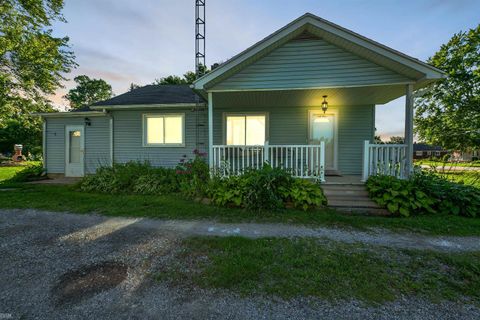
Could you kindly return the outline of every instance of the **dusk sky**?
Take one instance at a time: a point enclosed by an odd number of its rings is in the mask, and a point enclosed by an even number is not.
[[[207,65],[224,61],[308,11],[423,61],[434,54],[454,33],[475,27],[480,21],[480,0],[366,1],[352,0],[348,1],[290,0],[207,0]],[[194,68],[194,0],[66,0],[64,15],[68,23],[58,23],[53,26],[55,34],[59,36],[69,36],[79,67],[66,77],[70,79],[81,74],[103,79],[111,84],[116,95],[126,92],[131,82],[141,85],[149,84],[156,79],[172,74],[180,75]],[[403,135],[404,109],[404,99],[400,98],[386,105],[377,106],[376,128],[383,137],[393,135]],[[67,102],[60,98],[73,86],[71,81],[51,99],[59,106],[66,106]]]

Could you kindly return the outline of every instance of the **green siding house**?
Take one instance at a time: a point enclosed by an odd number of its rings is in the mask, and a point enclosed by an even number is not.
[[[190,86],[152,85],[140,88],[74,112],[44,114],[44,156],[47,173],[51,175],[81,176],[92,173],[100,166],[136,160],[149,161],[152,165],[174,167],[183,156],[192,157],[194,148],[208,153],[209,166],[221,175],[240,174],[245,168],[258,167],[267,162],[273,166],[286,168],[296,176],[328,181],[329,176],[355,176],[363,180],[372,174],[381,173],[407,177],[412,167],[413,143],[413,92],[444,76],[443,72],[423,62],[311,14],[305,14],[214,69]],[[375,105],[384,104],[406,94],[405,145],[373,145],[375,125]]]

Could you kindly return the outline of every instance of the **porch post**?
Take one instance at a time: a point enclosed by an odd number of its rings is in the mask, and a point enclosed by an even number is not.
[[[406,153],[405,172],[407,178],[413,170],[413,128],[414,106],[413,85],[409,83],[406,87],[406,92],[405,115],[405,143],[407,147],[406,149]]]
[[[213,96],[212,92],[208,92],[208,152],[209,166],[211,170],[213,167]]]

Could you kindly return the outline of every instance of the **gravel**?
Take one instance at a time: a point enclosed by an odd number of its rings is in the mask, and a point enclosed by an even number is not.
[[[95,215],[81,215],[52,213],[33,210],[0,210],[0,319],[128,319],[132,318],[147,319],[358,319],[480,319],[480,309],[465,302],[445,302],[434,303],[417,299],[400,298],[394,302],[373,306],[366,305],[357,301],[328,302],[316,299],[297,299],[286,301],[268,297],[240,297],[229,292],[191,288],[171,287],[153,280],[151,274],[160,269],[165,257],[172,256],[183,236],[198,235],[237,235],[253,237],[274,236],[306,236],[331,237],[340,241],[352,241],[362,239],[371,244],[381,244],[371,240],[381,238],[382,232],[363,233],[341,230],[264,224],[235,224],[231,225],[205,222],[162,221],[145,219],[112,218]],[[416,246],[442,250],[474,250],[472,244],[464,245],[459,238],[441,239],[455,245],[445,246],[438,239],[422,238]],[[396,247],[410,236],[385,233]]]

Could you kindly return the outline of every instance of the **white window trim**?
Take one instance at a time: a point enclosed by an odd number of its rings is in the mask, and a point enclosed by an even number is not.
[[[142,143],[143,147],[185,147],[185,113],[146,113],[142,115]],[[147,143],[147,127],[146,123],[147,118],[160,117],[178,117],[179,115],[182,119],[182,143],[179,144],[175,143]],[[165,132],[164,133],[164,139],[165,137]],[[165,125],[163,129],[165,130]]]
[[[224,145],[227,145],[227,117],[232,116],[246,116],[244,117],[253,116],[265,116],[265,142],[269,141],[269,113],[267,112],[230,112],[226,113],[223,113],[223,126],[222,133],[223,135],[222,140]],[[246,144],[246,140],[244,145],[238,145],[241,146],[251,146]]]

